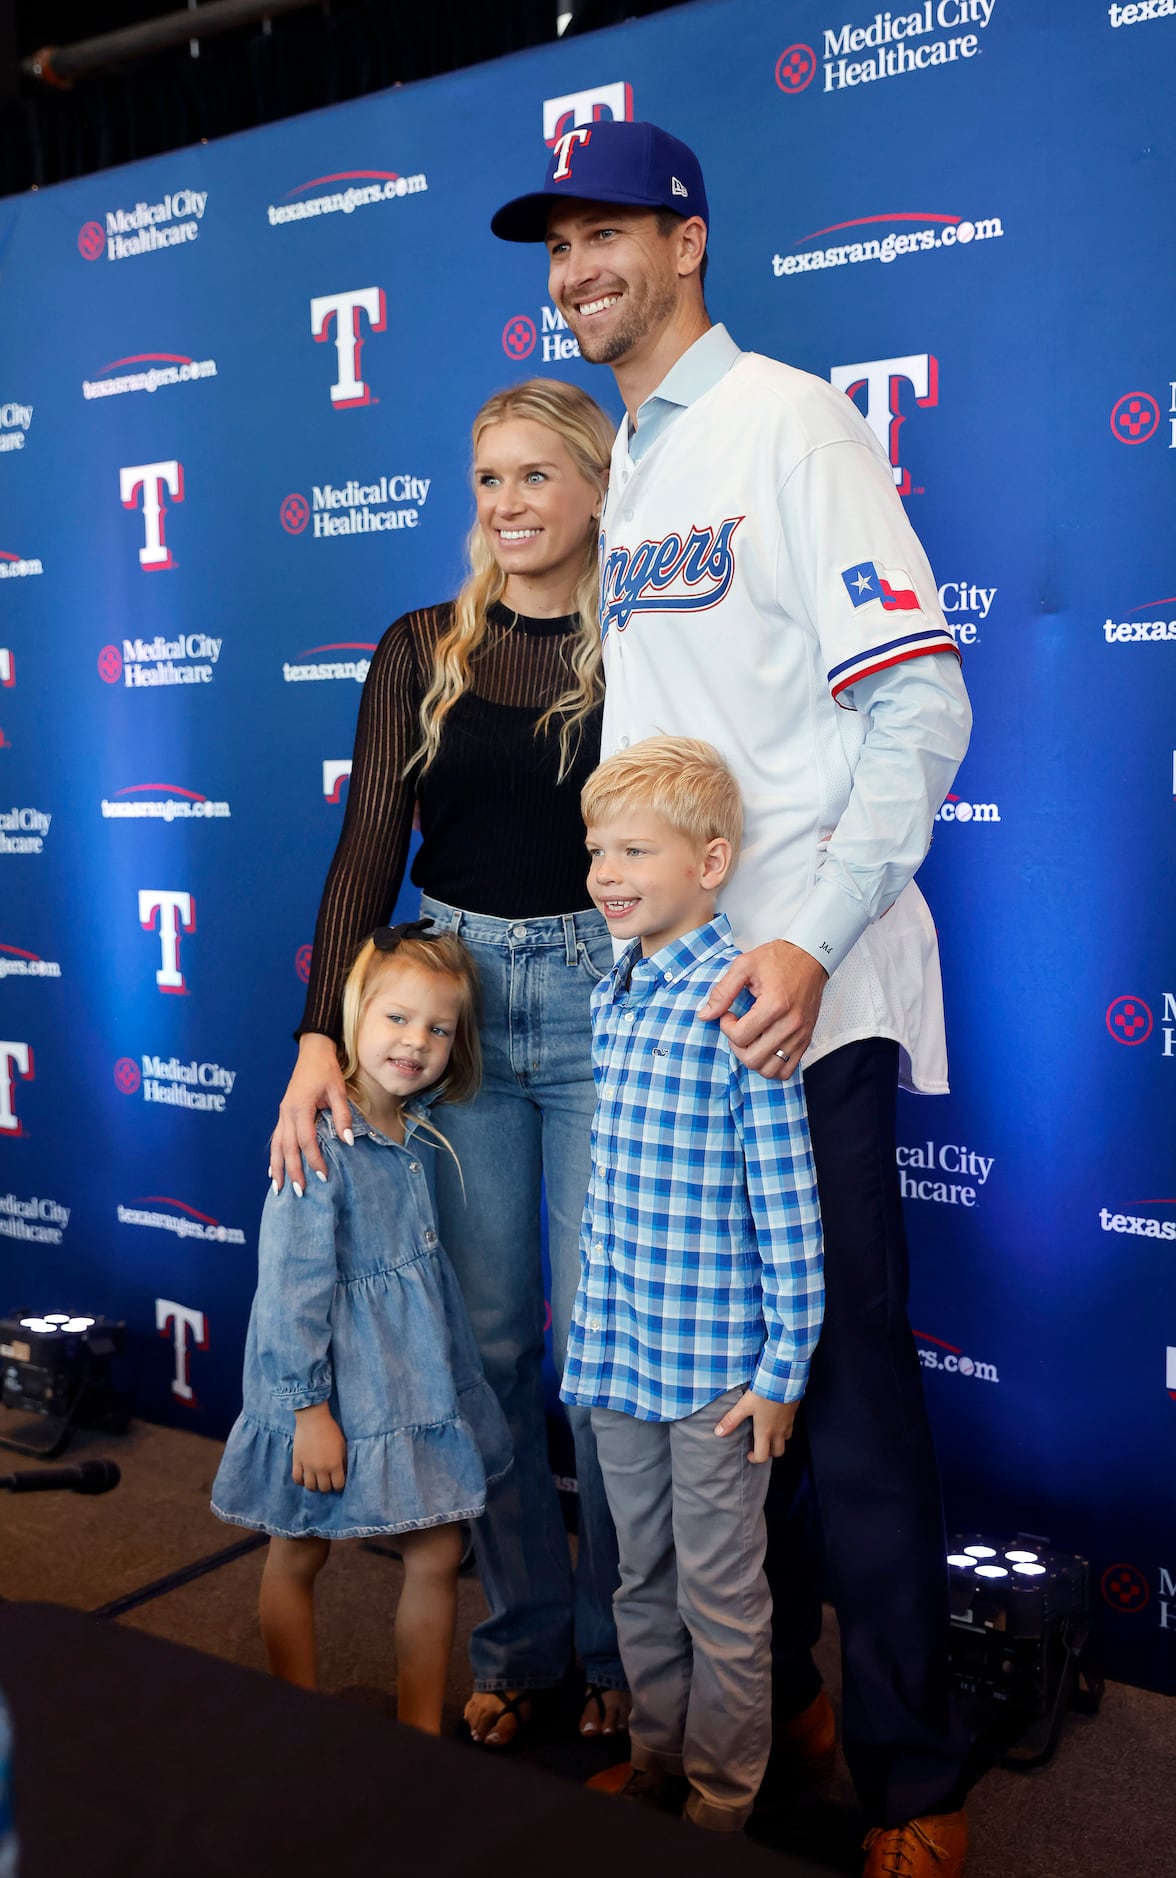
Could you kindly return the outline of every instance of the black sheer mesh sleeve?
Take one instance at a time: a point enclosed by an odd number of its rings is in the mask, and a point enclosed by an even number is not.
[[[424,688],[422,651],[430,650],[449,615],[448,606],[403,616],[387,629],[376,648],[362,693],[344,821],[318,912],[306,1005],[296,1037],[312,1031],[340,1040],[342,985],[359,944],[376,926],[386,923],[398,893],[408,851],[415,795],[414,782],[402,774],[419,740],[419,707]]]

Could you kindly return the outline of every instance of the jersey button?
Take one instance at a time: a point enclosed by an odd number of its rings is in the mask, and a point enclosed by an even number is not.
[[[410,1162],[409,1167],[410,1173],[415,1174],[419,1173],[421,1170],[421,1164],[415,1160]]]

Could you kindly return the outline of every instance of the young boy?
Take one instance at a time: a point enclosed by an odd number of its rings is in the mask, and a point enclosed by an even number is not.
[[[592,998],[595,1095],[591,1180],[582,1227],[581,1268],[562,1388],[565,1401],[588,1406],[619,1543],[621,1580],[614,1602],[622,1658],[632,1691],[630,1796],[683,1811],[696,1825],[736,1832],[750,1814],[770,1747],[770,1599],[764,1572],[764,1505],[772,1457],[783,1453],[804,1388],[823,1310],[821,1231],[801,1078],[771,1082],[740,1064],[719,1027],[699,1020],[698,1008],[737,952],[715,899],[737,860],[743,820],[737,784],[717,751],[697,740],[656,736],[611,757],[590,776],[581,798],[591,864],[588,890],[616,938],[632,942]]]

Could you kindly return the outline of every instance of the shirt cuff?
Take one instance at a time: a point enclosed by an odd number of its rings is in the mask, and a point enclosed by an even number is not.
[[[781,938],[805,950],[832,975],[870,924],[868,912],[862,902],[849,895],[831,881],[819,875],[808,897]]]
[[[787,1403],[798,1401],[803,1397],[807,1384],[810,1364],[808,1359],[790,1361],[773,1358],[766,1349],[750,1386],[753,1393],[766,1400]]]

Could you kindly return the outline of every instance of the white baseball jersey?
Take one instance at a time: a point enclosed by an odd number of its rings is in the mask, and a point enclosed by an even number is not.
[[[603,524],[601,617],[606,685],[602,755],[654,734],[701,736],[721,750],[742,787],[746,835],[738,867],[720,902],[743,949],[787,934],[822,869],[826,847],[846,807],[869,720],[838,706],[837,695],[887,665],[955,647],[940,610],[932,572],[896,495],[891,465],[851,400],[821,379],[755,353],[742,353],[727,373],[680,413],[634,462],[624,422],[616,440]],[[888,1037],[900,1043],[903,1082],[928,1094],[946,1091],[946,1051],[937,942],[926,902],[912,881],[831,972],[805,1064],[859,1038]]]

